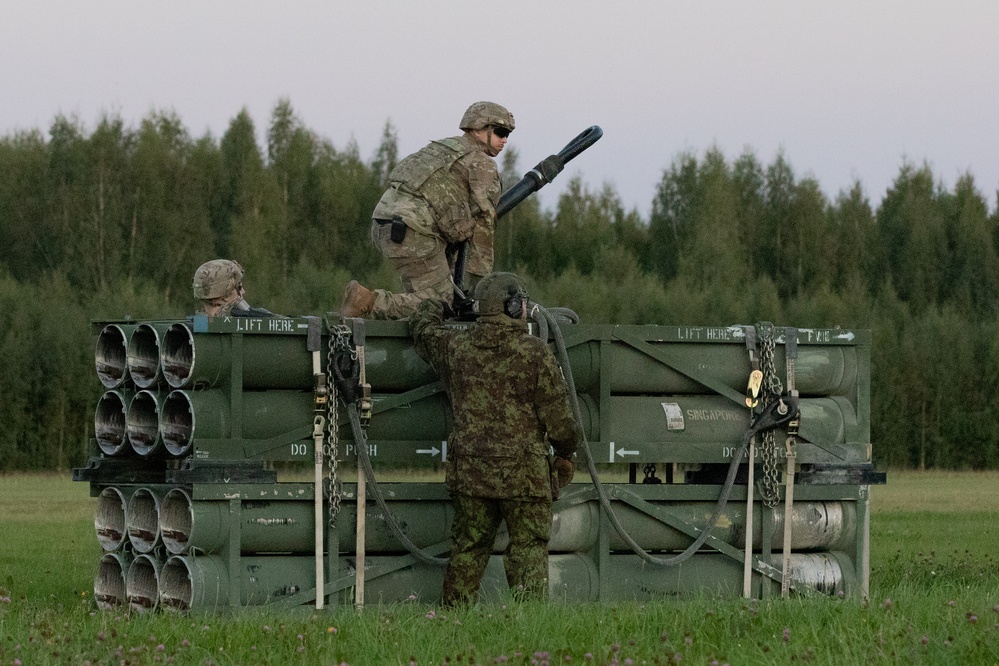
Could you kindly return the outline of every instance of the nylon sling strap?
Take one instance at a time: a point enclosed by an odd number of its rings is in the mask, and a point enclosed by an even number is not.
[[[743,594],[745,598],[752,598],[753,531],[754,488],[755,454],[755,444],[756,438],[754,434],[750,439],[748,446],[746,524],[746,534],[744,550],[744,567]],[[757,405],[763,377],[758,356],[756,350],[756,331],[754,326],[743,326],[745,341],[751,367],[751,371],[746,391],[745,405],[752,411]]]
[[[749,356],[751,367],[751,371],[746,392],[746,406],[750,408],[755,408],[758,403],[759,394],[762,386],[763,378],[760,362],[756,347],[756,331],[754,326],[744,326],[745,343]]]
[[[355,575],[355,607],[359,610],[364,608],[366,579],[365,575],[366,543],[366,479],[362,455],[358,452],[357,461],[356,504]],[[366,380],[365,341],[365,320],[360,318],[351,318],[350,322],[351,332],[359,369],[359,384],[360,394],[358,403],[359,422],[365,427],[370,420],[372,413],[371,387]],[[359,448],[366,445],[366,441],[355,441],[355,445]]]
[[[792,529],[792,517],[795,469],[796,465],[796,437],[800,415],[788,423],[788,430],[785,442],[786,461],[785,484],[785,509],[782,566],[781,589],[782,597],[788,597],[790,589],[790,564]],[[798,352],[797,341],[798,330],[792,326],[784,329],[787,384],[788,397],[796,401],[798,394],[795,384],[795,364]]]
[[[324,439],[328,393],[327,377],[322,368],[321,320],[317,317],[307,317],[308,324],[306,341],[307,349],[312,355],[314,405],[313,437],[315,476],[314,480],[315,560],[316,588],[315,606],[317,610],[323,609],[325,598],[324,592],[325,582],[324,556],[325,552],[324,535],[323,506]]]

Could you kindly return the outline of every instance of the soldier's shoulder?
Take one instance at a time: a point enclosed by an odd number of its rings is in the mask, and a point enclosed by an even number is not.
[[[514,336],[509,340],[509,344],[527,354],[539,359],[551,353],[547,343],[535,336],[525,333]]]
[[[458,152],[465,152],[473,147],[464,136],[456,136],[440,139],[432,142],[446,147]]]

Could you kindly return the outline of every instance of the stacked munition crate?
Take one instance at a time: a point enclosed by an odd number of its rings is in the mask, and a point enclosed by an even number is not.
[[[448,403],[434,371],[415,354],[406,321],[343,320],[330,314],[321,318],[219,318],[97,323],[96,370],[104,391],[96,406],[93,453],[86,467],[73,471],[97,499],[95,528],[103,553],[96,564],[95,597],[102,607],[129,606],[136,611],[219,611],[263,604],[287,606],[439,599],[452,513],[443,482],[371,482],[353,474],[368,457],[377,476],[434,478],[446,459],[450,417]],[[577,460],[576,482],[564,489],[554,507],[549,580],[552,598],[571,601],[640,599],[702,591],[760,597],[789,591],[866,595],[868,581],[869,485],[885,481],[872,467],[869,416],[870,337],[867,331],[749,327],[620,326],[568,324],[553,332],[567,353],[591,459],[604,483],[590,484],[584,455]],[[732,460],[769,386],[800,404],[800,418],[753,439],[754,465],[742,461],[725,508],[709,526]],[[483,599],[499,599],[505,585],[500,558],[506,539],[500,534],[482,587]],[[711,538],[680,567],[654,564],[685,549],[707,528]],[[362,405],[363,431],[350,418],[345,400]]]

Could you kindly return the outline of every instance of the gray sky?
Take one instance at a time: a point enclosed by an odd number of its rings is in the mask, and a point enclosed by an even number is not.
[[[290,0],[285,2],[186,0],[164,2],[96,0],[4,0],[0,32],[0,135],[31,127],[47,130],[57,113],[75,114],[90,130],[103,112],[117,112],[134,126],[153,109],[173,109],[195,137],[209,131],[219,138],[242,106],[250,111],[261,139],[275,102],[286,96],[305,125],[342,149],[353,137],[364,159],[372,158],[387,119],[397,126],[401,155],[413,151],[430,139],[453,135],[464,107],[482,98],[503,103],[515,113],[519,129],[511,137],[524,171],[592,124],[603,127],[604,139],[574,161],[540,196],[548,208],[571,175],[578,173],[592,190],[611,183],[627,206],[647,215],[660,176],[679,153],[719,147],[731,162],[748,147],[767,165],[782,147],[797,176],[813,175],[831,198],[859,178],[873,203],[878,204],[904,161],[928,165],[947,188],[969,170],[994,210],[999,179],[999,3],[994,0],[749,1],[508,0],[488,3],[470,0]]]

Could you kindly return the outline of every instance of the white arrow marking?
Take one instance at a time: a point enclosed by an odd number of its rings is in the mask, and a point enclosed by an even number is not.
[[[433,456],[437,455],[441,451],[435,447],[430,448],[432,449],[420,449],[416,450],[416,454],[429,454]]]
[[[636,450],[632,451],[626,450],[622,447],[616,451],[617,455],[622,457],[628,455],[639,455],[640,452]]]
[[[228,484],[230,482],[230,478],[225,478],[223,479],[224,483]]]
[[[846,333],[842,333],[835,336],[834,337],[838,339],[849,341],[853,340],[855,336],[851,331]]]

